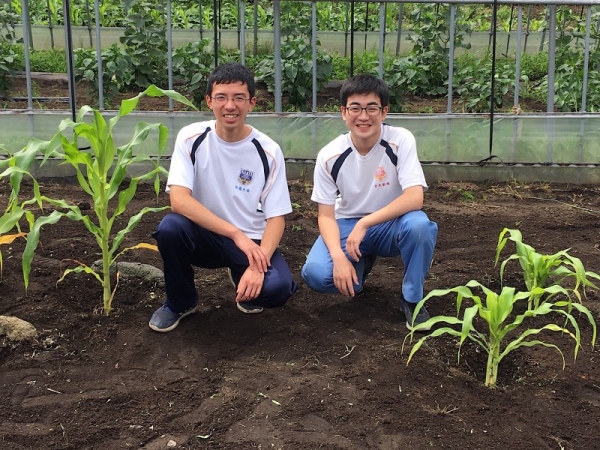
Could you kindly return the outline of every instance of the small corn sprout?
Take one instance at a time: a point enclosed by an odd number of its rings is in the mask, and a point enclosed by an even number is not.
[[[503,279],[506,264],[513,259],[518,260],[523,271],[523,276],[526,287],[532,294],[528,301],[528,309],[532,310],[538,307],[544,300],[535,288],[544,287],[550,284],[556,284],[564,286],[566,281],[571,280],[574,284],[571,291],[580,302],[585,294],[585,287],[599,289],[590,279],[600,280],[600,275],[590,271],[586,271],[581,260],[567,253],[569,249],[558,252],[552,255],[546,255],[536,252],[534,248],[529,245],[523,243],[522,235],[519,230],[505,228],[500,234],[497,246],[495,262],[496,266],[502,251],[509,239],[515,243],[516,253],[510,256],[502,262],[500,270],[500,278]],[[505,235],[509,234],[508,239]]]
[[[575,359],[581,346],[580,328],[574,316],[569,313],[573,309],[564,308],[570,306],[586,316],[593,329],[592,346],[596,339],[596,324],[589,310],[583,305],[566,300],[562,300],[551,303],[547,301],[534,308],[517,315],[511,315],[515,303],[528,298],[532,295],[560,295],[568,299],[568,291],[557,284],[546,288],[536,287],[533,292],[517,292],[511,287],[504,287],[499,295],[474,280],[470,280],[466,285],[448,289],[433,290],[416,307],[415,316],[426,301],[433,297],[445,296],[452,293],[456,294],[457,316],[438,316],[430,318],[427,322],[414,326],[413,330],[406,336],[404,343],[413,339],[415,333],[442,324],[447,325],[435,329],[427,335],[420,338],[413,346],[408,357],[407,365],[427,339],[447,334],[459,338],[459,347],[458,356],[460,360],[460,346],[468,339],[483,348],[488,354],[485,385],[491,388],[496,387],[499,363],[506,355],[518,348],[539,345],[555,349],[561,357],[563,368],[565,364],[563,353],[558,346],[535,338],[538,334],[544,331],[558,332],[572,338],[575,346],[574,353]],[[514,334],[515,330],[524,326],[525,320],[531,317],[541,317],[550,314],[564,316],[565,322],[563,326],[553,323],[548,323],[540,328],[527,328],[519,334]],[[486,330],[479,330],[475,328],[477,315],[482,320]],[[464,308],[460,319],[461,307],[464,299],[472,299],[472,305]],[[474,294],[470,288],[478,288],[485,294],[483,298]],[[572,332],[566,327],[571,324]]]

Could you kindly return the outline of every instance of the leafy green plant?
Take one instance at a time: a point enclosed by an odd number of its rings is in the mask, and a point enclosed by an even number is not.
[[[16,58],[16,54],[12,46],[16,42],[15,31],[12,24],[17,20],[18,16],[10,12],[3,4],[0,8],[0,97],[8,97],[12,87],[11,77],[14,76],[17,63]]]
[[[205,87],[210,72],[214,67],[214,57],[211,51],[212,50],[209,39],[205,39],[187,44],[174,50],[172,60],[174,76],[180,79],[184,84],[187,91],[192,94],[196,105],[200,105],[204,99]]]
[[[528,309],[532,310],[539,307],[544,300],[541,295],[544,293],[535,288],[543,288],[551,283],[563,286],[569,280],[574,282],[572,292],[580,302],[586,294],[585,287],[599,289],[590,279],[600,280],[600,275],[590,271],[586,271],[582,262],[579,258],[573,256],[568,253],[569,249],[560,251],[551,255],[540,254],[531,246],[523,243],[522,234],[519,230],[504,228],[499,237],[496,252],[495,264],[497,265],[502,251],[509,239],[515,243],[516,252],[502,262],[500,270],[500,276],[502,280],[506,265],[510,260],[518,260],[523,272],[524,283],[531,294],[528,300]]]
[[[64,49],[47,50],[39,49],[35,49],[30,54],[30,60],[31,70],[35,72],[63,73],[67,73],[67,68],[66,57]]]
[[[25,148],[0,161],[0,169],[3,169],[0,179],[8,178],[11,189],[6,208],[0,219],[0,244],[9,244],[19,237],[26,237],[27,241],[26,247],[22,256],[22,265],[25,290],[28,286],[30,270],[34,252],[39,241],[39,235],[42,225],[56,223],[63,215],[58,211],[54,211],[47,216],[42,215],[36,219],[29,206],[37,203],[42,211],[43,201],[50,199],[41,195],[39,185],[29,170],[38,155],[36,144],[38,140],[33,138]],[[33,199],[21,200],[20,196],[21,184],[24,176],[28,176],[33,181]],[[19,223],[22,218],[26,218],[29,228],[29,232],[23,232]],[[3,267],[2,255],[0,251],[0,275]],[[45,156],[39,165],[44,165],[48,155]]]
[[[354,74],[367,73],[377,75],[378,73],[379,57],[378,52],[372,51],[365,51],[354,54],[353,64]],[[331,78],[335,80],[344,80],[350,77],[350,58],[336,53],[332,53],[332,71]],[[384,59],[387,63],[387,55],[384,54]],[[387,77],[384,77],[387,83],[388,82]]]
[[[448,77],[449,57],[454,55],[449,55],[450,31],[450,10],[447,6],[421,4],[410,13],[413,24],[413,31],[408,34],[408,40],[412,42],[413,47],[408,56],[400,59],[397,64],[398,68],[402,70],[398,84],[404,86],[404,91],[419,95],[438,95],[447,93],[446,85]],[[470,44],[464,44],[464,38],[465,34],[471,35],[471,29],[461,18],[459,13],[456,23],[454,39],[454,48],[470,48]]]
[[[163,2],[139,1],[131,1],[129,6],[124,34],[120,39],[126,50],[134,71],[135,84],[142,88],[146,88],[152,83],[162,83],[166,78],[165,68],[167,60],[166,22]]]
[[[547,76],[548,66],[548,53],[546,52],[533,53],[535,54],[525,53],[521,54],[521,73],[526,74],[530,81],[537,81],[542,79]]]
[[[460,101],[468,112],[482,112],[489,111],[492,94],[491,77],[492,61],[490,55],[488,54],[481,58],[461,58],[462,65],[458,70],[454,83],[454,89],[456,93],[460,97]],[[495,88],[493,95],[495,107],[500,108],[504,105],[504,99],[514,87],[515,67],[515,62],[511,59],[503,59],[496,62],[496,71],[494,80]],[[524,74],[521,77],[523,81],[529,80]]]
[[[530,292],[516,292],[514,287],[504,287],[499,295],[475,280],[471,280],[466,285],[448,289],[432,290],[416,307],[415,316],[428,299],[456,293],[457,316],[437,316],[431,318],[423,324],[415,325],[405,339],[412,341],[414,334],[438,325],[447,325],[436,328],[430,333],[420,338],[413,346],[408,357],[407,364],[428,339],[445,335],[453,336],[459,338],[459,347],[458,356],[460,361],[460,351],[465,341],[470,339],[487,353],[486,375],[485,386],[492,388],[496,387],[499,365],[503,358],[518,348],[539,345],[555,349],[560,354],[564,368],[565,362],[563,353],[557,345],[540,340],[536,337],[543,331],[550,331],[568,335],[574,342],[574,356],[575,360],[581,345],[580,329],[576,319],[571,313],[571,306],[586,316],[593,328],[592,347],[596,340],[596,324],[590,312],[585,306],[565,300],[560,300],[553,303],[545,302],[534,308],[516,316],[511,315],[515,304],[534,295],[538,296],[547,295],[553,296],[560,295],[568,298],[568,291],[557,284],[546,288],[536,287]],[[528,318],[546,316],[551,314],[565,317],[565,322],[563,326],[553,323],[548,323],[539,328],[528,328],[518,334]],[[472,299],[472,305],[465,308],[460,316],[463,299]],[[476,328],[479,318],[487,329],[483,331]],[[484,293],[483,298],[473,293],[471,288],[479,289]],[[565,327],[569,324],[573,331]]]
[[[122,102],[118,113],[107,122],[99,112],[86,105],[80,109],[75,121],[68,119],[62,121],[56,134],[52,139],[39,145],[39,151],[50,152],[74,167],[80,187],[91,197],[96,221],[80,211],[78,206],[51,199],[51,203],[66,210],[65,216],[74,221],[81,221],[98,242],[102,257],[102,273],[97,273],[89,266],[77,261],[75,268],[65,270],[59,282],[68,274],[84,272],[92,275],[102,284],[104,313],[110,313],[114,292],[111,288],[110,269],[113,262],[125,251],[138,248],[147,248],[156,249],[153,245],[142,243],[120,250],[124,238],[140,221],[146,213],[162,211],[169,206],[153,207],[146,207],[131,216],[126,226],[113,235],[113,229],[116,219],[125,212],[137,189],[138,184],[144,180],[154,180],[154,187],[157,197],[160,189],[160,175],[166,174],[166,170],[158,164],[167,144],[168,128],[160,123],[150,124],[140,121],[134,129],[132,138],[126,144],[116,147],[113,137],[113,130],[120,118],[129,114],[136,106],[143,96],[167,96],[194,108],[191,102],[175,91],[160,89],[152,85],[135,97]],[[143,143],[151,131],[158,131],[157,148],[158,161],[153,160],[146,154],[133,155],[133,149]],[[144,162],[153,164],[153,168],[145,173],[132,177],[127,181],[128,171],[132,165]],[[91,152],[80,147],[83,143],[89,144]],[[66,130],[72,130],[73,138],[67,139]],[[87,113],[91,113],[91,120],[86,121]]]
[[[555,107],[564,112],[575,111],[580,111],[583,88],[583,79],[586,20],[568,8],[559,8],[557,15],[557,20],[564,25],[559,30],[556,42],[556,69],[553,89],[555,93]],[[589,54],[589,73],[586,110],[593,112],[600,110],[600,79],[596,69],[600,63],[600,50],[597,45],[592,45]],[[546,74],[540,83],[533,87],[532,93],[535,98],[543,101],[547,97],[548,85],[548,75]],[[591,39],[597,42],[600,37],[600,30],[592,26],[590,30]],[[600,12],[594,12],[592,16],[592,22],[596,23],[600,16]]]
[[[105,95],[115,95],[120,92],[135,86],[135,73],[132,60],[127,51],[115,44],[114,44],[102,52],[103,68],[103,86]],[[93,83],[97,91],[99,86],[98,77],[98,65],[94,49],[79,48],[74,50],[75,77],[78,82],[84,80]]]
[[[281,69],[282,77],[282,91],[289,95],[288,102],[303,111],[309,111],[308,100],[312,93],[313,73],[312,51],[310,45],[305,43],[304,39],[290,37],[281,44],[281,52],[282,65]],[[275,93],[275,62],[272,54],[261,61],[256,68],[256,77],[267,84],[268,92]],[[317,90],[321,90],[330,78],[332,70],[331,56],[320,51],[317,55]]]

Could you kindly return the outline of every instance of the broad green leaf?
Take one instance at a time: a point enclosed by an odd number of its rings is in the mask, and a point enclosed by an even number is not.
[[[22,264],[25,290],[27,290],[29,281],[29,276],[34,253],[39,241],[41,227],[47,224],[55,224],[64,214],[58,211],[54,211],[49,215],[40,217],[35,221],[33,226],[30,230],[27,239],[27,243],[22,256]]]

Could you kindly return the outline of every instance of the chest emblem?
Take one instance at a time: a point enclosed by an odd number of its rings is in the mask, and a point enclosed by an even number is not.
[[[253,172],[245,169],[240,169],[240,172],[238,176],[238,180],[242,185],[246,185],[251,183],[253,178]]]
[[[380,181],[384,180],[385,179],[387,175],[383,166],[379,166],[376,172],[375,173],[375,180]]]

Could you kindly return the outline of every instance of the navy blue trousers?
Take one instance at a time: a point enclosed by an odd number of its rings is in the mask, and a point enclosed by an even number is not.
[[[230,268],[236,285],[249,265],[247,257],[235,244],[231,239],[204,229],[180,214],[170,213],[163,218],[153,235],[157,242],[164,264],[164,271],[167,305],[173,312],[182,312],[192,307],[198,300],[198,293],[194,280],[194,266],[204,268]],[[259,296],[248,303],[253,305],[271,308],[282,306],[298,288],[284,259],[279,251],[275,250]]]

